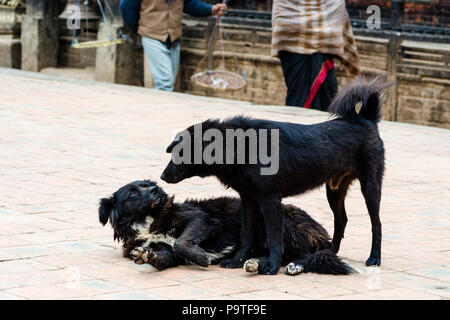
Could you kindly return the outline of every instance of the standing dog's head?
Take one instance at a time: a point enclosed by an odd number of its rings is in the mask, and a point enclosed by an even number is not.
[[[100,200],[99,213],[99,220],[104,225],[109,221],[114,230],[114,239],[125,242],[133,239],[137,233],[136,226],[151,222],[158,217],[162,210],[170,199],[167,195],[155,182],[148,180],[140,180],[128,184],[120,188],[109,198],[103,198]]]
[[[209,170],[211,164],[204,161],[203,150],[211,143],[210,138],[203,137],[208,129],[218,129],[220,124],[219,120],[207,120],[205,121],[191,126],[179,133],[166,149],[166,153],[170,153],[172,157],[162,174],[160,178],[168,183],[177,183],[185,179],[195,176],[204,177],[210,175]]]
[[[177,136],[173,142],[167,147],[166,152],[172,154],[172,158],[167,165],[160,177],[163,180],[168,183],[177,183],[187,178],[189,178],[195,175],[193,172],[193,162],[191,161],[188,163],[185,161],[178,163],[174,160],[174,156],[177,151],[175,149],[182,144],[184,140],[182,136]],[[178,153],[182,156],[184,151],[182,150]],[[171,153],[174,152],[174,154]]]

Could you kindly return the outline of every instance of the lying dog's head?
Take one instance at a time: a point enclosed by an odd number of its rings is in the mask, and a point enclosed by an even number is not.
[[[104,226],[109,221],[114,230],[114,239],[125,242],[132,239],[136,234],[136,225],[145,223],[148,218],[153,220],[157,218],[169,199],[167,195],[155,182],[148,180],[142,180],[140,181],[135,181],[124,186],[119,189],[109,198],[103,198],[100,200],[99,213],[99,220]]]

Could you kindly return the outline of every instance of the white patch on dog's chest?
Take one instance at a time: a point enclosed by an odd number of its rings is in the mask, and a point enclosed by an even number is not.
[[[148,234],[146,238],[145,246],[147,246],[153,243],[164,243],[172,247],[172,249],[176,240],[174,237],[162,234],[158,234],[152,233],[150,234]]]
[[[149,232],[150,227],[154,220],[151,216],[146,218],[145,223],[135,223],[130,227],[137,232],[136,236],[136,240],[141,240],[145,242],[140,246],[146,247],[153,243],[164,243],[172,247],[173,247],[176,240],[174,237],[167,235],[162,234],[150,233]]]

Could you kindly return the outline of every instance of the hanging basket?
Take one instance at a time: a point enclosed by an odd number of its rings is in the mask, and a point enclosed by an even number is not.
[[[199,67],[212,52],[215,44],[213,40],[215,40],[217,30],[219,31],[219,35],[222,57],[221,63],[220,63],[218,68],[214,70],[208,70],[195,74],[190,78],[192,82],[201,87],[208,88],[215,90],[228,91],[238,90],[241,89],[247,85],[246,76],[242,76],[236,73],[226,71],[225,64],[224,46],[223,35],[224,35],[229,39],[223,29],[221,16],[217,16],[211,35],[209,39],[205,54],[198,65]],[[237,62],[237,59],[233,52],[234,51],[229,41],[230,48],[234,58]],[[222,0],[222,3],[226,3],[226,0]]]
[[[247,82],[245,78],[238,74],[231,72],[223,70],[206,70],[206,71],[194,74],[191,79],[194,83],[202,87],[209,88],[216,90],[229,91],[238,90],[246,86]]]

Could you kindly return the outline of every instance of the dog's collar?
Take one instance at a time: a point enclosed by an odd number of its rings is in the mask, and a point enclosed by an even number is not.
[[[174,196],[170,196],[167,201],[164,205],[162,210],[161,211],[160,217],[163,218],[169,211],[172,208],[174,200]]]
[[[154,231],[156,230],[161,231],[165,230],[168,226],[170,224],[171,220],[169,217],[170,213],[169,215],[170,210],[173,206],[174,199],[174,195],[168,198],[168,199],[161,210],[159,217],[156,220],[151,226],[150,228],[150,232]]]

